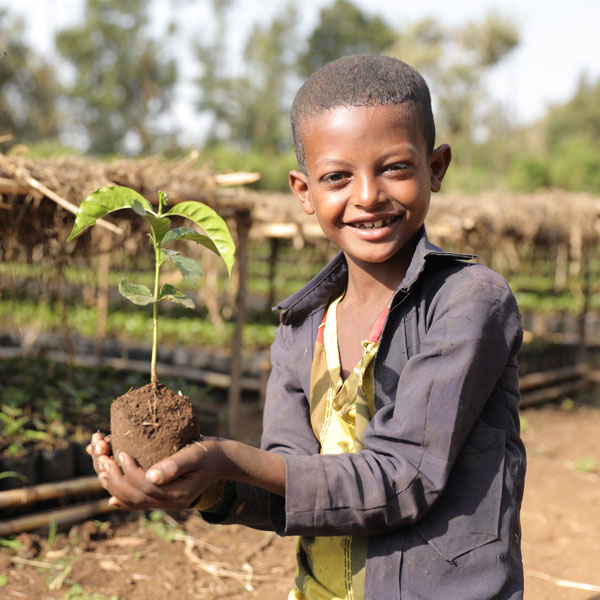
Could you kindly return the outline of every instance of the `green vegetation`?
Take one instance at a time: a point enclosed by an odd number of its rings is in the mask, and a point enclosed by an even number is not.
[[[0,454],[15,456],[28,454],[32,448],[43,447],[50,448],[61,440],[87,442],[92,432],[99,428],[107,432],[110,403],[127,389],[140,387],[147,382],[147,377],[142,374],[120,372],[110,368],[71,368],[66,364],[43,359],[21,358],[0,361],[0,396],[1,400],[0,439]],[[162,382],[171,389],[178,390],[190,398],[196,407],[207,406],[214,402],[209,388],[180,378],[164,377]],[[8,477],[9,473],[3,472],[2,477]]]
[[[598,464],[596,460],[593,456],[589,455],[584,455],[577,459],[575,467],[577,471],[584,473],[595,473],[598,469]]]
[[[84,590],[82,586],[78,584],[74,584],[67,593],[63,596],[61,600],[119,600],[119,597],[115,595],[108,596],[108,597],[103,594],[96,592],[91,593]]]
[[[61,87],[57,81],[53,63],[47,60],[27,44],[25,37],[25,26],[22,20],[14,16],[4,8],[0,8],[0,31],[11,33],[2,37],[0,63],[0,138],[5,134],[12,134],[18,142],[29,142],[42,139],[56,139],[60,128],[57,106],[57,98],[61,92]]]
[[[73,229],[66,242],[71,241],[89,227],[94,225],[97,219],[115,211],[129,208],[146,220],[151,230],[149,236],[154,252],[154,279],[153,292],[145,285],[132,283],[123,278],[119,284],[119,293],[134,304],[141,306],[152,305],[153,311],[152,322],[152,333],[151,383],[156,386],[158,382],[156,369],[158,346],[158,304],[162,301],[171,301],[188,308],[194,308],[196,303],[171,284],[165,284],[160,288],[160,271],[163,264],[168,261],[172,262],[180,272],[184,279],[195,285],[199,283],[203,272],[200,265],[192,259],[181,256],[179,252],[165,247],[170,243],[180,240],[192,241],[209,249],[223,259],[230,275],[233,266],[235,249],[234,243],[226,223],[213,209],[202,203],[194,201],[180,202],[163,214],[163,209],[168,203],[168,195],[164,192],[159,192],[158,210],[155,212],[150,202],[133,189],[120,186],[100,188],[85,198],[81,203]],[[187,227],[171,228],[171,220],[173,216],[185,217],[203,230],[205,235]]]
[[[145,527],[159,537],[169,542],[175,541],[177,537],[185,536],[185,531],[165,519],[165,514],[159,510],[150,511],[148,518],[145,521]]]
[[[60,272],[62,284],[57,286],[58,269],[37,264],[0,263],[0,276],[6,283],[0,301],[0,333],[24,332],[33,327],[62,336],[68,333],[90,339],[97,335],[97,311],[95,302],[96,274],[76,262]],[[291,244],[283,243],[280,248],[272,282],[270,278],[269,247],[266,242],[252,242],[249,248],[248,319],[243,332],[243,345],[247,353],[270,347],[279,316],[272,312],[269,297],[272,293],[275,303],[292,294],[308,281],[327,261],[329,255],[309,246],[296,251]],[[136,308],[115,293],[119,282],[135,273],[136,282],[151,288],[154,280],[153,266],[149,255],[133,257],[115,255],[109,277],[110,301],[106,325],[106,336],[124,345],[135,346],[146,345],[152,334],[152,306]],[[178,346],[228,349],[230,345],[234,329],[234,309],[227,297],[226,277],[218,285],[223,320],[220,325],[209,320],[206,308],[201,303],[193,313],[181,305],[166,303],[160,317],[161,345],[168,349]],[[505,273],[516,296],[522,312],[562,315],[579,315],[583,306],[583,295],[573,293],[573,287],[555,289],[553,262],[535,257],[535,271],[528,259],[511,273]],[[183,279],[180,286],[182,293],[193,295],[195,286]],[[590,310],[600,311],[600,295],[592,293]],[[57,294],[40,299],[38,289],[58,289]],[[591,273],[600,273],[599,258],[594,256],[591,265]],[[66,303],[69,307],[66,322],[61,307]],[[594,276],[590,289],[596,289],[600,283]]]

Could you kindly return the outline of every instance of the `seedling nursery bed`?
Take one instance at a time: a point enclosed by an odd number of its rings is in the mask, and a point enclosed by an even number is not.
[[[93,474],[91,459],[84,450],[95,430],[109,432],[109,404],[124,390],[142,385],[147,379],[147,373],[115,369],[110,367],[75,367],[66,362],[37,358],[15,356],[0,360],[0,490],[14,489],[19,487],[67,480]],[[191,399],[200,421],[202,433],[206,435],[219,435],[223,433],[226,407],[226,390],[181,377],[166,377],[162,379],[175,390],[180,390]],[[256,402],[258,395],[250,390],[244,396],[244,402]],[[14,346],[0,348],[0,354],[9,355],[16,350]],[[140,355],[144,359],[144,352],[139,350]]]

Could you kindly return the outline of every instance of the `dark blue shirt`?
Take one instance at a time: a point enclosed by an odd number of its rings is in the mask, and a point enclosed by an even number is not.
[[[319,455],[319,443],[311,429],[308,397],[314,340],[326,306],[346,288],[347,268],[343,254],[338,254],[308,285],[281,304],[281,323],[271,352],[272,368],[265,405],[262,448],[284,455],[286,463],[286,498],[250,486],[237,484],[226,517],[204,513],[209,521],[235,523],[276,531],[282,535],[368,535],[365,600],[515,600],[523,597],[523,582],[519,514],[525,474],[525,451],[519,435],[517,354],[522,340],[521,320],[514,296],[504,278],[482,265],[468,262],[471,256],[446,253],[429,242],[423,226],[408,272],[395,294],[384,328],[374,366],[374,393],[376,412],[364,434],[364,450],[357,454]]]

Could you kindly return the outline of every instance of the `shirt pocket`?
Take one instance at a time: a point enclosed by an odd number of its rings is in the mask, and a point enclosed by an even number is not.
[[[505,434],[504,430],[481,426],[477,426],[472,431],[451,470],[446,487],[428,514],[414,526],[417,531],[442,557],[451,562],[457,557],[483,545],[498,539],[503,485],[503,477],[505,454]]]

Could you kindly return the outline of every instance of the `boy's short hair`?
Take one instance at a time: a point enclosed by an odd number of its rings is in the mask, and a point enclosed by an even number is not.
[[[400,105],[408,102],[414,104],[429,154],[433,150],[435,139],[435,126],[432,112],[429,88],[420,73],[402,61],[385,55],[352,55],[340,58],[325,65],[313,73],[299,89],[294,99],[291,111],[292,130],[296,155],[301,169],[306,173],[306,161],[300,132],[302,121],[311,116],[327,110],[343,106],[369,106]]]

